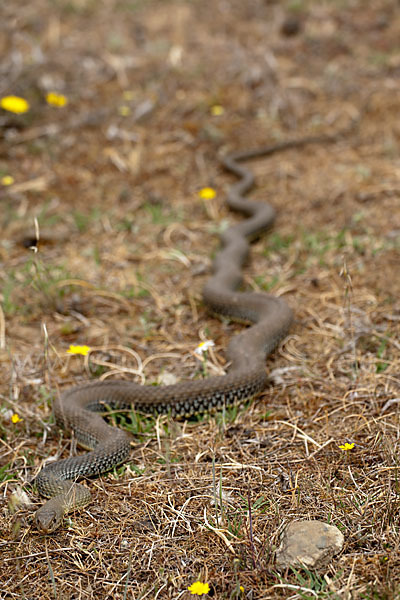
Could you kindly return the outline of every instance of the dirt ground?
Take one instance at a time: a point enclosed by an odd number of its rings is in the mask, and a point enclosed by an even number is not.
[[[255,600],[286,598],[400,599],[399,511],[400,297],[400,160],[400,12],[396,0],[102,0],[17,0],[0,4],[0,97],[15,95],[28,100],[29,110],[20,114],[0,110],[0,294],[0,492],[0,599],[183,599],[193,597],[187,588],[197,580],[208,584],[210,598]],[[35,530],[31,517],[43,501],[31,483],[47,459],[75,452],[70,436],[53,425],[52,398],[67,387],[93,378],[119,377],[156,385],[222,370],[227,341],[244,326],[208,315],[200,296],[218,245],[218,232],[225,223],[241,219],[225,208],[224,195],[235,179],[222,170],[219,159],[225,152],[344,130],[353,122],[353,129],[335,142],[294,149],[248,163],[258,180],[252,197],[272,203],[279,215],[273,231],[252,245],[252,257],[244,272],[247,288],[282,295],[295,311],[295,322],[287,339],[265,364],[272,380],[268,389],[249,405],[186,422],[137,415],[112,421],[135,434],[129,463],[89,483],[94,502],[66,518],[64,526],[48,537]],[[325,569],[278,571],[274,555],[286,524],[298,519],[318,519],[337,526],[345,536],[344,548]],[[204,338],[217,344],[204,365],[193,351]],[[45,100],[49,91],[64,95],[67,104],[57,107]],[[87,357],[66,353],[72,343],[92,348]],[[204,186],[216,189],[216,198],[205,200],[198,195]]]

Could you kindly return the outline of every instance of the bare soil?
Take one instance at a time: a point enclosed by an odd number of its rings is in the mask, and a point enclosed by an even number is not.
[[[260,599],[297,598],[400,599],[399,509],[400,265],[400,123],[400,13],[396,0],[281,0],[147,0],[33,0],[29,3],[18,0],[1,3],[0,46],[0,97],[14,94],[30,101],[26,114],[0,113],[0,177],[13,176],[13,185],[0,185],[0,301],[0,491],[0,599],[173,599],[193,597],[187,589],[196,580],[209,583],[209,597]],[[226,343],[243,325],[217,319],[205,311],[200,294],[218,244],[221,223],[241,218],[228,212],[223,197],[234,179],[221,169],[219,158],[224,152],[290,139],[338,132],[354,120],[356,127],[336,143],[308,146],[251,162],[257,181],[252,197],[272,203],[279,213],[274,230],[255,243],[244,277],[248,288],[283,295],[297,315],[289,336],[267,362],[272,384],[250,405],[188,422],[132,416],[125,425],[134,433],[131,461],[114,472],[89,482],[94,502],[66,519],[64,528],[46,537],[33,528],[32,515],[42,502],[31,483],[46,460],[75,452],[70,435],[54,427],[50,400],[64,388],[97,377],[120,377],[150,384],[201,377],[205,368],[193,352],[202,339],[213,339],[216,346],[205,367],[208,373],[222,371]],[[345,537],[344,549],[325,570],[277,572],[273,556],[285,525],[297,519],[318,519],[339,526]],[[48,91],[63,93],[69,102],[61,108],[45,103]],[[89,357],[67,355],[70,344],[89,345]],[[215,200],[202,200],[197,192],[208,185],[217,191]],[[354,444],[353,450],[341,450],[344,443]]]

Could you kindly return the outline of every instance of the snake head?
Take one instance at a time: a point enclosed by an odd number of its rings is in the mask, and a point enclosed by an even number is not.
[[[51,533],[57,529],[60,525],[63,517],[63,512],[61,512],[55,507],[51,506],[51,500],[45,504],[35,513],[34,517],[34,521],[37,528],[43,533]]]

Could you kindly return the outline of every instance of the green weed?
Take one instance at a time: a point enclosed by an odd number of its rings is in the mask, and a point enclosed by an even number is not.
[[[161,203],[154,203],[146,202],[143,207],[145,211],[149,214],[152,224],[157,225],[162,225],[164,226],[172,223],[179,222],[183,220],[183,216],[182,211],[178,210],[172,210],[170,207],[167,212],[164,207]]]

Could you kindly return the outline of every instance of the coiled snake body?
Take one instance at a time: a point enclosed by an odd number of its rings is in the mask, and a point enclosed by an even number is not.
[[[261,293],[243,293],[235,291],[242,281],[241,270],[249,249],[249,237],[253,237],[271,226],[276,215],[269,204],[246,200],[244,196],[255,182],[252,173],[238,162],[315,141],[310,138],[286,142],[265,148],[231,155],[223,159],[223,165],[241,180],[228,190],[227,201],[230,208],[247,216],[245,220],[225,230],[221,237],[222,247],[213,264],[213,275],[207,281],[203,291],[204,302],[213,312],[254,323],[230,341],[226,355],[230,364],[227,375],[162,387],[144,386],[130,382],[117,380],[92,383],[67,390],[54,403],[54,411],[57,423],[72,430],[79,444],[90,450],[88,453],[47,464],[35,479],[38,491],[49,499],[35,514],[35,524],[42,532],[51,532],[59,526],[65,513],[90,502],[90,493],[87,487],[75,481],[81,477],[98,475],[125,461],[130,453],[130,436],[125,432],[107,424],[99,413],[104,411],[104,406],[121,409],[130,408],[146,412],[165,413],[183,417],[215,409],[251,398],[266,387],[265,358],[287,333],[292,320],[292,311],[281,298]]]

